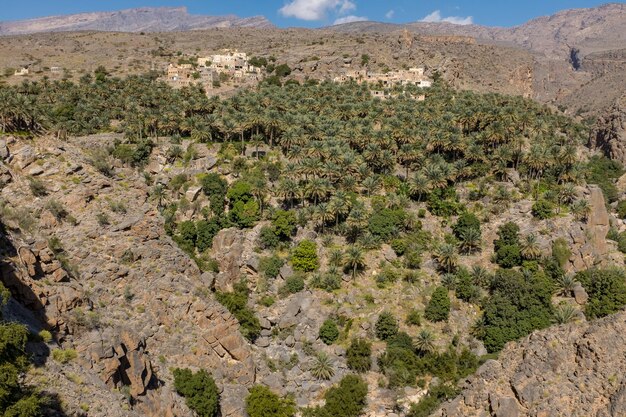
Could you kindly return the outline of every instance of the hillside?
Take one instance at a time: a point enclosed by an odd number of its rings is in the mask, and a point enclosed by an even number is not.
[[[213,16],[193,15],[188,13],[186,7],[170,8],[163,7],[161,8],[144,8],[130,9],[112,12],[97,12],[39,18],[25,20],[0,22],[0,36],[26,34],[46,32],[93,31],[124,32],[163,32],[196,30],[212,28],[243,27],[268,28],[275,27],[268,20],[261,16],[242,18],[233,15],[223,16]]]

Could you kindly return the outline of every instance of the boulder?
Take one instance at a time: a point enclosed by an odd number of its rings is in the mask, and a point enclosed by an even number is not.
[[[9,150],[7,146],[7,142],[5,138],[0,138],[0,159],[4,160],[4,159],[8,158],[10,154]]]
[[[20,169],[24,169],[25,168],[36,160],[36,153],[33,147],[26,145],[13,154],[12,159],[13,164]]]
[[[197,199],[200,194],[201,190],[202,192],[202,187],[196,186],[194,187],[190,187],[185,194],[186,199],[191,202],[193,202]]]
[[[573,289],[574,296],[575,300],[579,305],[583,305],[587,302],[589,297],[586,291],[582,286],[580,283],[576,283],[576,284]]]

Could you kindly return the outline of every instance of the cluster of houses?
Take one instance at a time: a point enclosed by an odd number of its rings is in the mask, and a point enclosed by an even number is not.
[[[220,74],[225,74],[230,79],[240,80],[241,82],[250,81],[257,81],[261,79],[262,73],[262,69],[249,63],[249,59],[246,53],[236,51],[226,50],[221,54],[217,54],[198,58],[196,64],[170,64],[167,69],[167,81],[174,86],[179,87],[187,86],[193,83],[201,83],[206,89],[210,89],[217,85],[220,78]]]
[[[407,70],[391,71],[383,73],[377,73],[366,70],[352,70],[334,78],[334,82],[342,83],[354,81],[359,84],[364,83],[370,84],[373,88],[371,89],[372,95],[383,99],[391,96],[390,88],[399,87],[412,85],[421,88],[428,88],[432,86],[432,80],[425,75],[424,67],[414,67]],[[417,95],[416,99],[421,101],[425,99],[425,95]]]

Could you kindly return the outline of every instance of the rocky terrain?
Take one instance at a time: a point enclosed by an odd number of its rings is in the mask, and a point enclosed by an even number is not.
[[[39,18],[25,20],[0,22],[0,35],[14,35],[38,33],[44,32],[93,31],[128,32],[160,32],[196,30],[212,28],[245,27],[270,28],[274,25],[262,16],[242,18],[233,15],[223,16],[213,16],[193,15],[188,13],[186,7],[170,8],[166,7],[158,8],[146,8],[148,7],[110,12],[97,12]]]
[[[476,373],[464,383],[465,388],[461,396],[443,406],[434,416],[441,417],[467,417],[586,416],[608,417],[626,415],[625,383],[623,376],[626,365],[624,359],[626,342],[624,332],[626,314],[622,312],[592,323],[572,324],[536,333],[504,350],[497,360],[488,360]]]

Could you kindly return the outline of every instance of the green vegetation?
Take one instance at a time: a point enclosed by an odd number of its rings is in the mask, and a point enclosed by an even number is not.
[[[330,345],[334,343],[338,339],[339,335],[339,330],[336,323],[334,319],[326,319],[322,325],[319,330],[319,337],[326,345]]]
[[[295,271],[300,271],[307,272],[316,270],[319,266],[319,262],[317,254],[317,248],[315,242],[308,240],[301,240],[298,244],[292,251],[291,262]]]
[[[256,385],[251,388],[249,394],[245,399],[246,406],[245,410],[249,417],[291,417],[295,415],[296,410],[295,403],[290,398],[282,398],[263,385]]]
[[[448,296],[448,290],[444,287],[437,287],[433,293],[424,313],[425,318],[431,321],[435,322],[442,321],[446,321],[448,318],[451,306],[450,300]]]
[[[603,317],[616,312],[626,305],[626,275],[622,269],[590,269],[576,274],[575,280],[580,282],[589,294],[589,300],[585,307],[585,315],[589,318],[596,318]]]
[[[360,377],[356,375],[347,375],[340,381],[338,385],[328,389],[325,395],[325,406],[305,410],[304,415],[308,417],[357,417],[361,415],[366,405],[367,397],[367,383]]]
[[[216,299],[229,310],[237,319],[241,327],[240,328],[242,335],[252,342],[259,336],[261,329],[260,323],[254,312],[247,305],[249,292],[246,281],[241,281],[234,286],[234,291],[229,293],[225,292],[216,292]]]
[[[174,386],[178,394],[182,395],[185,399],[187,406],[195,412],[200,417],[217,417],[219,414],[219,391],[211,375],[206,370],[200,370],[194,373],[191,370],[178,368],[173,370],[174,382]]]
[[[398,333],[398,323],[396,319],[393,314],[387,311],[383,311],[379,316],[375,326],[376,336],[382,340],[386,340],[394,336]]]
[[[347,365],[352,370],[360,373],[369,371],[371,368],[371,357],[372,351],[370,342],[361,338],[352,339],[351,343],[346,352],[347,358]]]

